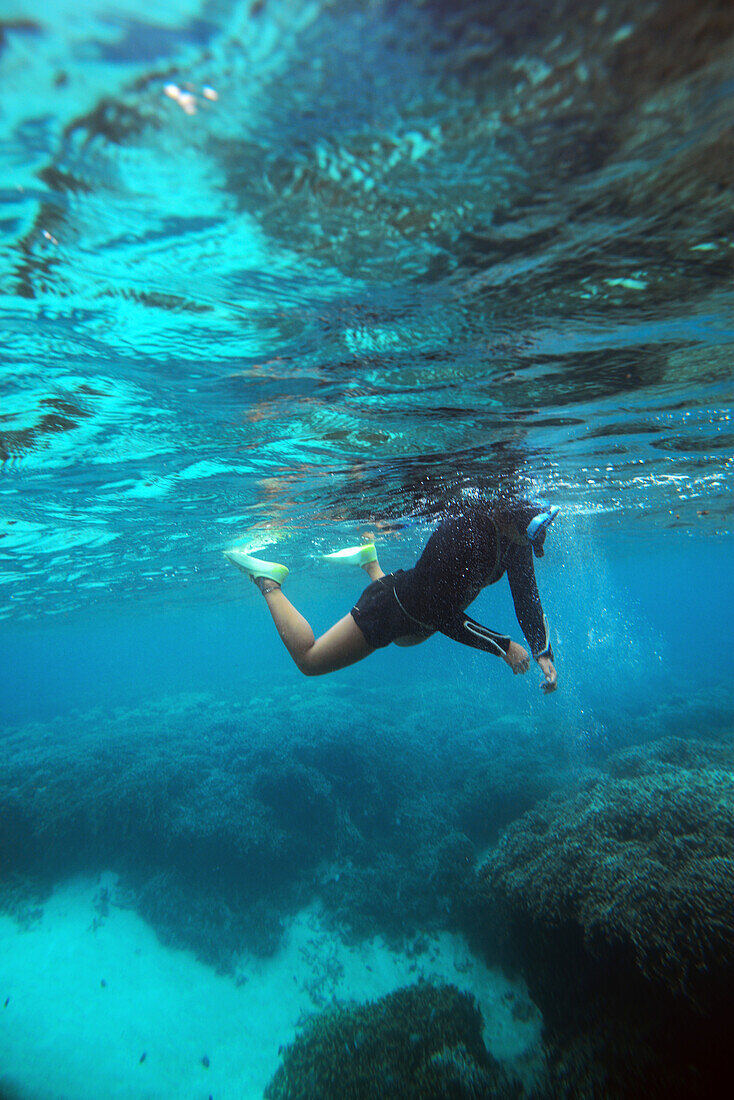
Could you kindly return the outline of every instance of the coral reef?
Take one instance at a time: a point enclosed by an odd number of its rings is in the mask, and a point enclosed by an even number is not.
[[[394,722],[386,722],[382,692],[364,693],[362,709],[345,723],[338,682],[285,698],[260,694],[244,705],[197,696],[161,700],[144,711],[92,712],[4,733],[0,758],[0,852],[2,875],[26,876],[43,887],[78,872],[116,871],[137,908],[168,942],[191,947],[203,958],[227,970],[242,947],[264,954],[277,948],[286,913],[319,896],[333,920],[359,937],[380,933],[396,941],[423,929],[460,926],[474,872],[475,850],[517,804],[524,808],[551,783],[551,754],[534,749],[518,718],[490,734],[482,707],[465,704],[462,725],[448,736],[440,722],[440,690],[426,691],[418,709],[413,694],[401,705],[397,691]],[[544,777],[534,785],[534,769]]]
[[[643,1087],[653,1095],[702,1096],[724,1061],[722,1025],[734,1008],[734,743],[669,738],[613,754],[600,778],[554,794],[509,827],[479,872],[480,890],[487,903],[488,942],[502,940],[506,954],[522,967],[549,1029],[558,1074],[553,1094],[633,1096]]]
[[[471,997],[452,986],[423,983],[399,990],[372,1003],[328,1010],[311,1020],[294,1042],[284,1050],[282,1063],[265,1092],[266,1100],[419,1100],[509,1098],[519,1095],[519,1090],[483,1046],[481,1012]]]
[[[669,739],[617,754],[608,761],[606,776],[574,792],[557,793],[510,827],[480,873],[486,890],[529,918],[549,927],[576,926],[582,931],[586,949],[595,956],[621,947],[645,976],[665,984],[670,991],[691,1001],[706,1000],[720,985],[722,994],[734,972],[734,753],[730,745]]]

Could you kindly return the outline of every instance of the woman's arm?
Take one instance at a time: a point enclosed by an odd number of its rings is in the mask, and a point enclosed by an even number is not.
[[[555,668],[548,621],[543,611],[535,577],[532,551],[530,547],[515,545],[507,556],[506,569],[518,621],[531,649],[532,654],[545,675],[545,682],[540,686],[545,693],[553,692],[557,686],[557,674]]]
[[[509,636],[496,632],[472,619],[462,611],[442,623],[438,627],[439,632],[452,639],[473,648],[505,658],[512,643]]]

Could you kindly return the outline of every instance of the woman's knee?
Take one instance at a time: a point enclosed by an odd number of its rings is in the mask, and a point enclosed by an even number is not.
[[[294,658],[297,667],[302,674],[308,677],[317,676],[323,674],[327,670],[320,666],[318,659],[314,657],[313,651],[313,646],[304,653]]]
[[[318,676],[337,671],[362,659],[374,651],[368,644],[362,632],[352,617],[347,615],[311,645],[295,654],[291,649],[291,654],[299,670],[306,676]]]

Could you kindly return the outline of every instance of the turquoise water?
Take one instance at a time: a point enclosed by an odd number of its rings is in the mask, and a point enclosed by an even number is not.
[[[649,2],[523,4],[304,0],[164,0],[152,9],[139,1],[57,0],[45,9],[17,0],[0,8],[0,345],[0,711],[5,746],[0,817],[4,909],[16,915],[78,875],[116,874],[162,940],[229,974],[237,951],[274,954],[291,917],[316,900],[350,937],[477,933],[465,879],[442,883],[438,853],[466,840],[465,860],[477,868],[500,830],[548,793],[596,773],[613,751],[671,736],[729,742],[733,719],[732,425],[734,20],[728,3]],[[366,578],[325,565],[321,554],[375,535],[385,569],[409,568],[450,499],[511,487],[545,496],[562,507],[536,571],[557,657],[559,692],[544,698],[536,669],[517,679],[498,661],[438,638],[414,650],[389,648],[325,681],[304,680],[289,661],[257,592],[221,553],[240,538],[290,566],[287,593],[320,633],[350,609]],[[53,1076],[58,1060],[9,1029],[1,1053],[18,1096],[82,1096],[78,1077]],[[473,615],[520,638],[505,582],[479,596]],[[89,1085],[100,1095],[142,1096],[135,1064]],[[233,840],[227,824],[250,814],[267,832]],[[471,782],[492,770],[518,774],[511,791]],[[149,1095],[200,1095],[172,1074]],[[194,891],[213,914],[174,920]],[[528,954],[524,975],[541,1012],[547,1009]],[[43,1084],[23,1084],[31,1063],[47,1058]],[[0,1001],[23,997],[0,970]],[[291,1033],[273,1036],[272,1071]]]

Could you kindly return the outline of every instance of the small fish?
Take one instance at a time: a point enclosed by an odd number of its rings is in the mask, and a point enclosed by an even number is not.
[[[139,1059],[139,1064],[141,1064],[145,1061],[147,1056],[147,1052],[144,1051],[141,1055]]]
[[[204,1067],[205,1068],[209,1068],[210,1064],[209,1056],[205,1055],[201,1058],[201,1063]]]
[[[4,1004],[4,1008],[7,1008],[10,1001],[10,997],[8,996],[5,1000]]]

